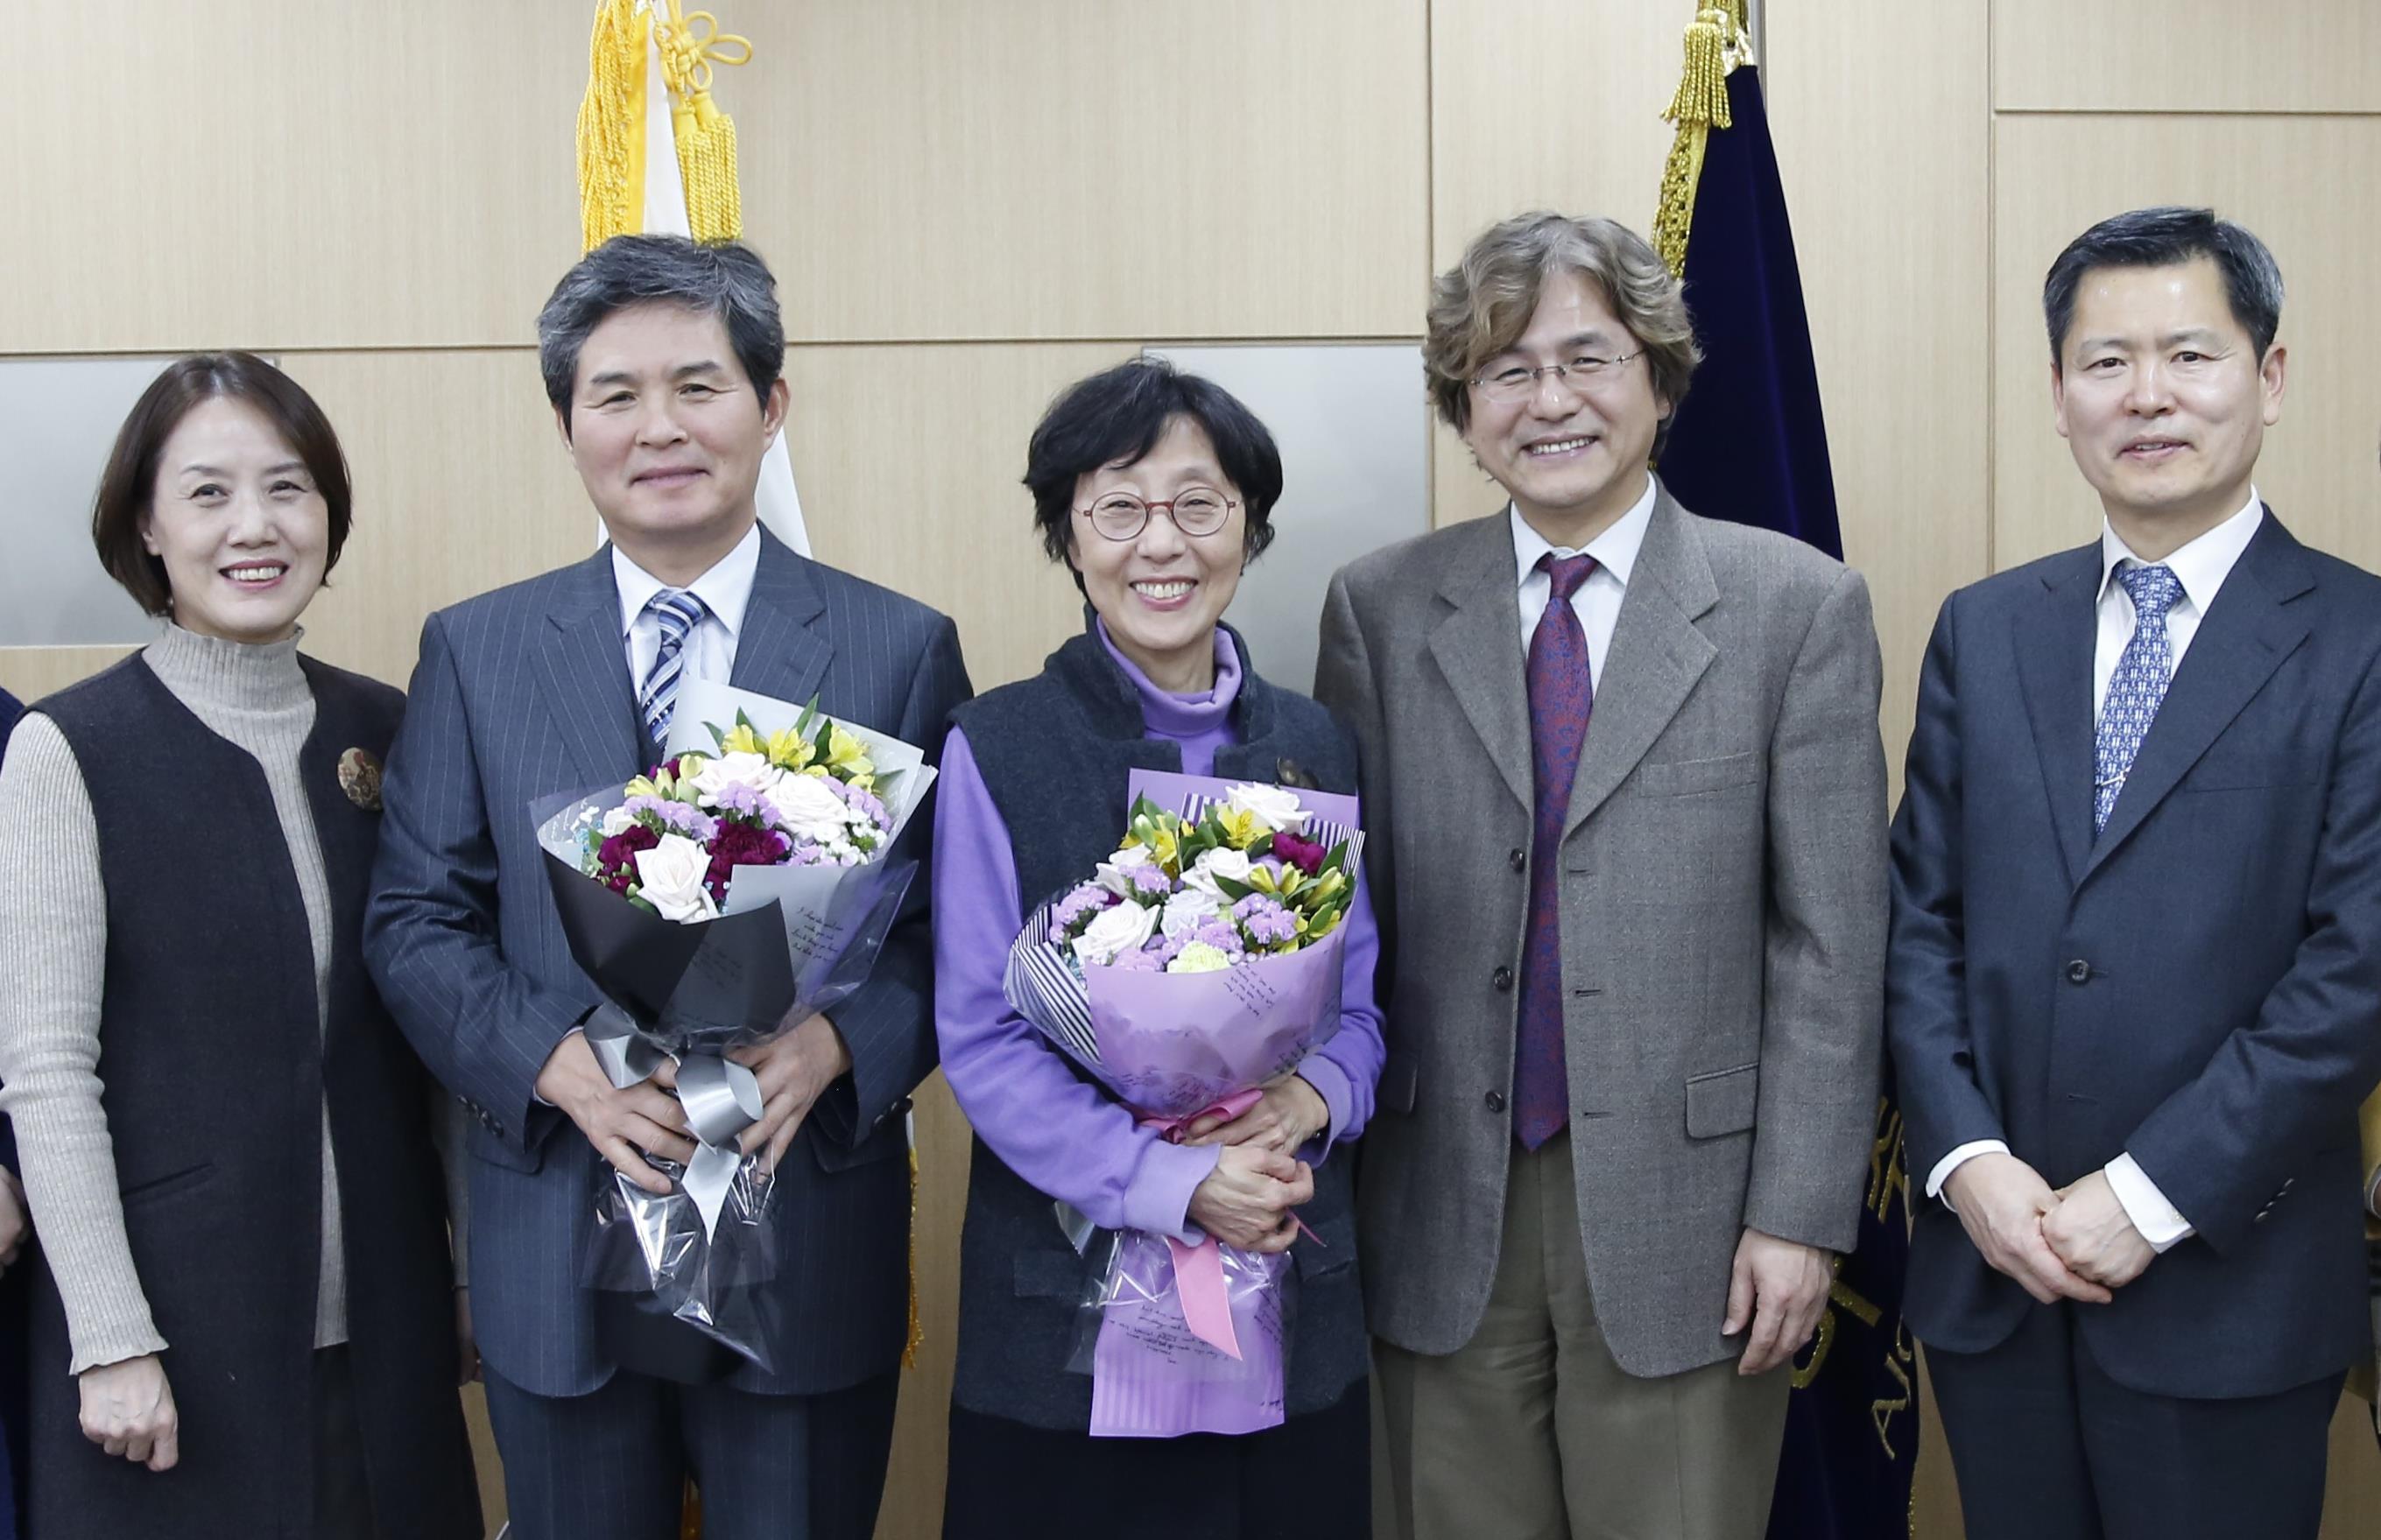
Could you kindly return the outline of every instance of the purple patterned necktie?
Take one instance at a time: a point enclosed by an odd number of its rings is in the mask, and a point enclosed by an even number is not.
[[[1590,556],[1556,557],[1550,551],[1538,561],[1552,581],[1548,603],[1529,644],[1527,669],[1534,788],[1532,844],[1529,865],[1529,903],[1520,971],[1513,1105],[1514,1136],[1533,1151],[1565,1126],[1569,1114],[1561,969],[1559,850],[1575,775],[1593,706],[1593,688],[1587,641],[1570,600],[1596,565]]]

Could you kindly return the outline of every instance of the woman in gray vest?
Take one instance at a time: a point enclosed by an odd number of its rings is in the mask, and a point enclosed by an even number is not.
[[[1005,957],[1030,908],[1086,877],[1125,829],[1127,776],[1136,767],[1355,791],[1353,742],[1314,703],[1260,678],[1239,634],[1219,623],[1244,566],[1266,545],[1283,474],[1272,438],[1247,408],[1216,385],[1157,361],[1134,361],[1081,382],[1058,397],[1032,438],[1027,476],[1045,551],[1068,567],[1087,601],[1087,624],[1032,678],[992,691],[959,710],[941,761],[934,872],[937,1026],[945,1072],[976,1133],[966,1215],[945,1536],[1032,1536],[1090,1516],[1144,1540],[1296,1534],[1305,1540],[1370,1536],[1368,1379],[1346,1151],[1371,1114],[1383,1048],[1372,983],[1378,946],[1368,901],[1349,912],[1339,1032],[1236,1121],[1170,1144],[1080,1072],[1005,1002]],[[1057,1199],[1098,1224],[1290,1255],[1295,1321],[1285,1373],[1285,1422],[1259,1432],[1154,1438],[1091,1436],[1092,1378],[1068,1370],[1084,1269],[1053,1214]]]
[[[97,496],[92,530],[102,564],[165,628],[159,640],[98,676],[35,704],[11,737],[0,772],[0,810],[16,849],[0,909],[0,1072],[41,1251],[31,1321],[31,1533],[191,1540],[478,1536],[481,1526],[458,1399],[457,1318],[429,1081],[376,999],[360,956],[360,922],[379,832],[378,771],[402,708],[397,691],[299,654],[298,619],[337,560],[351,521],[348,472],[332,426],[304,390],[261,359],[232,352],[177,361],[145,391],[120,432]]]

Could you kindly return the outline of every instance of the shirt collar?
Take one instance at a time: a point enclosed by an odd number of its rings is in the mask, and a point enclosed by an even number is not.
[[[756,576],[760,551],[760,532],[757,520],[733,549],[687,587],[733,638],[739,634]],[[620,603],[622,636],[626,636],[653,596],[668,585],[643,569],[615,544],[612,550],[614,572]]]
[[[2185,597],[2203,617],[2263,521],[2262,500],[2253,484],[2245,506],[2236,514],[2177,549],[2158,564],[2143,563],[2105,520],[2101,545],[2103,578],[2099,593],[2104,600],[2114,586],[2118,564],[2129,560],[2143,565],[2164,565],[2174,572]]]
[[[1583,554],[1594,558],[1598,569],[1609,573],[1625,591],[1646,533],[1656,501],[1659,483],[1649,473],[1645,491],[1628,512],[1578,551],[1554,546],[1520,516],[1516,506],[1508,505],[1508,519],[1512,532],[1517,566],[1517,587],[1530,579],[1540,558],[1550,551],[1559,557]]]

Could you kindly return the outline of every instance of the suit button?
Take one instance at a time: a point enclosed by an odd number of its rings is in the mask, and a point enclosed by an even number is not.
[[[1525,852],[1521,848],[1513,848],[1508,853],[1508,863],[1514,872],[1519,873],[1525,871],[1527,863]]]
[[[1509,967],[1500,965],[1492,972],[1492,985],[1497,992],[1509,992],[1513,984],[1513,973]]]
[[[1506,1106],[1506,1099],[1502,1093],[1492,1089],[1485,1094],[1484,1102],[1488,1110],[1496,1114],[1503,1113]]]
[[[2092,974],[2092,969],[2087,960],[2079,959],[2071,960],[2066,965],[2065,973],[2070,983],[2078,985],[2086,984]]]

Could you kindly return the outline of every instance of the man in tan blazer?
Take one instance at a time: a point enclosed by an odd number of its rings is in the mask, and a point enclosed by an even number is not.
[[[1358,1179],[1360,1251],[1387,1424],[1395,1503],[1407,1536],[1759,1538],[1765,1524],[1789,1390],[1783,1366],[1816,1325],[1838,1253],[1854,1241],[1878,1095],[1887,866],[1878,645],[1861,577],[1790,539],[1689,514],[1649,474],[1649,460],[1698,357],[1679,288],[1642,238],[1609,221],[1532,214],[1490,228],[1435,286],[1425,350],[1436,408],[1512,498],[1509,509],[1372,554],[1336,575],[1327,598],[1316,692],[1360,737],[1370,878],[1383,926],[1389,1055]]]

